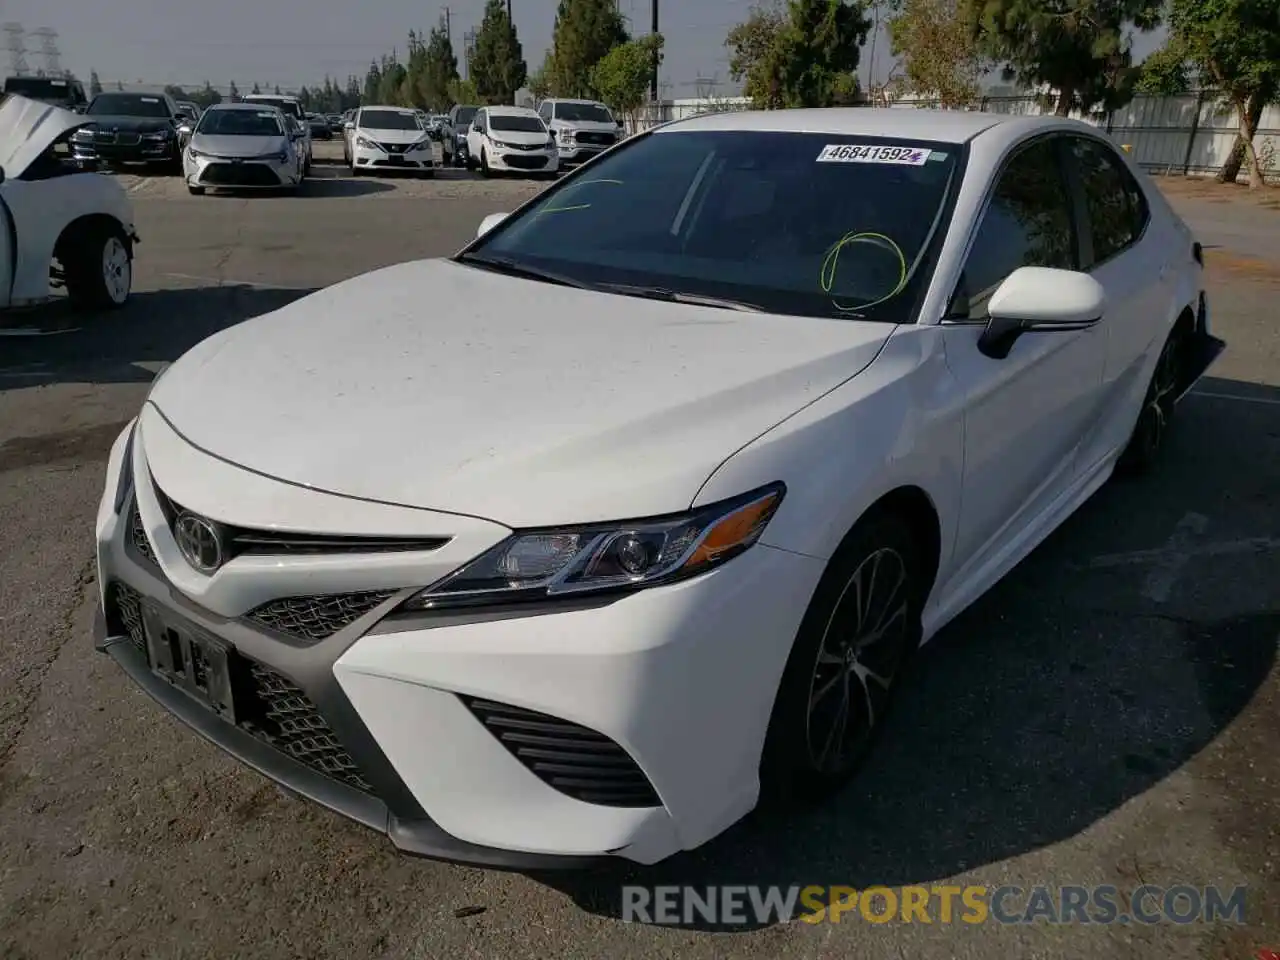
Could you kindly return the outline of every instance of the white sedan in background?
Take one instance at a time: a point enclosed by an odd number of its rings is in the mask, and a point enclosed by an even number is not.
[[[218,103],[207,108],[194,128],[183,154],[184,172],[190,194],[201,195],[208,189],[298,189],[304,177],[305,155],[299,147],[301,140],[290,135],[285,116],[278,108],[249,103]]]
[[[846,783],[868,751],[904,661],[1062,524],[1117,468],[1153,466],[1176,402],[1224,347],[1210,332],[1200,245],[1143,173],[1096,128],[1066,119],[916,110],[828,109],[700,116],[641,133],[508,215],[487,217],[476,240],[454,258],[404,263],[354,278],[212,336],[167,369],[112,450],[96,527],[100,598],[96,643],[169,711],[268,776],[382,832],[402,851],[485,864],[568,867],[602,856],[651,863],[710,840],[764,800],[823,794]]]
[[[344,160],[354,177],[369,171],[392,171],[415,172],[424,177],[434,177],[435,165],[433,142],[415,110],[390,106],[361,107],[350,122],[344,125]]]
[[[559,166],[558,150],[553,135],[535,111],[526,108],[489,106],[478,110],[467,133],[468,163],[471,168],[480,170],[485,176],[497,173],[555,175]]]

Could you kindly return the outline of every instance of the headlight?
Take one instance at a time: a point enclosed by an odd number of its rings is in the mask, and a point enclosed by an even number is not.
[[[420,141],[411,145],[409,149],[412,151],[417,151],[430,150],[431,146],[430,137],[426,140]]]
[[[143,140],[151,142],[158,142],[166,139],[172,134],[170,133],[161,131],[159,132],[146,133],[141,136]]]
[[[719,566],[754,545],[784,498],[785,485],[776,483],[736,498],[680,515],[640,521],[516,533],[451,576],[413,596],[404,606],[408,609],[427,610],[528,601],[587,593],[634,590],[684,580]]]
[[[378,149],[374,143],[368,139],[362,136],[356,136],[356,146],[367,149]]]
[[[575,138],[574,133],[571,129],[563,128],[558,133],[560,143],[569,144],[573,143]]]
[[[192,159],[204,158],[207,155],[203,153],[189,146],[188,145],[187,152],[188,156]]]
[[[132,457],[137,428],[137,420],[135,419],[124,448],[114,499],[114,514],[120,515],[125,505],[132,482],[133,476]]]

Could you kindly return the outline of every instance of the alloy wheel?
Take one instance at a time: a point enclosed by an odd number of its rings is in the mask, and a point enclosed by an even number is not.
[[[102,270],[104,287],[107,295],[114,304],[123,304],[128,298],[131,286],[131,264],[128,252],[121,240],[115,236],[110,236],[104,243],[102,254]]]
[[[884,712],[892,682],[904,658],[910,635],[911,597],[907,563],[895,549],[881,548],[869,554],[856,568],[834,606],[823,633],[810,681],[805,730],[810,764],[815,771],[836,776],[857,762],[869,743],[872,731]]]

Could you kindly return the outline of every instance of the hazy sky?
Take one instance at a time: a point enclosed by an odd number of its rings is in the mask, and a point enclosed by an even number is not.
[[[94,68],[105,83],[172,83],[192,88],[207,80],[220,88],[233,81],[246,90],[251,85],[294,87],[319,81],[327,74],[344,80],[351,72],[363,76],[371,59],[395,47],[403,51],[408,29],[430,29],[446,7],[431,0],[378,0],[369,4],[334,0],[218,0],[213,4],[166,0],[7,0],[0,18],[25,25],[28,32],[44,26],[57,31],[62,64],[85,80]],[[660,0],[660,25],[667,44],[661,77],[666,97],[696,97],[699,78],[717,78],[730,93],[724,37],[731,27],[746,17],[753,0]],[[557,0],[512,0],[513,15],[531,70],[536,69],[550,43]],[[480,23],[485,0],[449,0],[453,39],[460,58],[463,34]],[[650,0],[619,0],[621,11],[632,20],[634,33],[648,33],[651,15]],[[889,68],[888,45],[881,36],[876,45],[876,74],[882,80]],[[34,69],[42,64],[39,38],[27,36],[28,64]],[[864,48],[862,72],[865,82],[870,56]],[[1153,45],[1149,39],[1139,44],[1142,55]]]

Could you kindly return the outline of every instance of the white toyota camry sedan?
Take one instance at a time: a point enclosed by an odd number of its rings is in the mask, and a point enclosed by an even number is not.
[[[570,866],[609,856],[648,864],[710,840],[763,801],[821,794],[843,784],[866,754],[905,658],[1025,557],[1121,466],[1151,467],[1176,402],[1225,346],[1210,331],[1199,244],[1140,170],[1097,129],[1071,120],[909,110],[834,110],[709,115],[669,124],[625,141],[511,213],[487,218],[476,240],[453,258],[404,263],[348,280],[209,338],[166,369],[113,449],[96,527],[101,598],[96,643],[156,700],[210,740],[289,788],[385,833],[402,851],[493,866]]]

